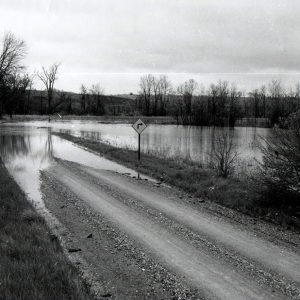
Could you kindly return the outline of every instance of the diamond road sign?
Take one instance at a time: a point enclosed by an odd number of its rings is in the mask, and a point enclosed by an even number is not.
[[[139,120],[135,122],[132,126],[137,133],[140,134],[145,130],[147,126],[143,121],[139,119]]]

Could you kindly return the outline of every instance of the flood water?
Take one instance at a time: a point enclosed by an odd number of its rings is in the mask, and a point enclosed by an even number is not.
[[[132,176],[137,176],[136,172],[121,165],[89,152],[81,148],[74,145],[70,142],[55,136],[51,135],[51,129],[47,128],[37,128],[13,126],[0,126],[0,156],[10,173],[21,187],[40,209],[43,205],[39,189],[40,185],[39,175],[39,171],[48,167],[56,159],[61,159],[83,164],[87,166],[105,170],[109,170],[120,173],[125,173]],[[149,177],[141,176],[144,178],[150,179]]]
[[[129,124],[102,124],[95,122],[73,121],[69,122],[42,122],[8,123],[0,124],[0,154],[2,159],[10,172],[26,193],[36,202],[42,204],[39,189],[39,170],[45,169],[52,163],[54,158],[58,158],[76,162],[97,168],[136,175],[134,171],[115,163],[100,157],[56,136],[51,135],[51,132],[63,132],[93,140],[109,143],[118,147],[127,147],[133,149],[137,149],[137,134]],[[176,157],[193,160],[204,164],[208,161],[209,154],[213,151],[215,139],[220,133],[226,130],[232,138],[235,149],[239,154],[240,159],[252,165],[254,158],[261,159],[261,155],[256,145],[260,136],[265,137],[269,134],[270,129],[260,128],[236,128],[232,130],[220,128],[196,127],[187,127],[171,125],[149,125],[141,137],[141,148],[143,152],[148,152],[167,157]]]
[[[169,157],[177,157],[205,163],[209,155],[214,148],[215,141],[220,133],[227,131],[233,142],[235,149],[238,153],[240,158],[244,160],[250,160],[254,158],[260,159],[261,155],[257,147],[257,143],[260,137],[266,138],[270,133],[272,129],[264,128],[238,127],[233,129],[206,127],[166,125],[156,125],[150,124],[142,134],[141,139],[141,150],[144,152],[152,153]],[[130,124],[103,124],[92,121],[80,121],[58,122],[30,122],[22,123],[23,126],[36,128],[43,127],[49,127],[52,131],[69,133],[75,136],[108,143],[118,147],[127,147],[131,149],[137,149],[137,134],[132,128]]]

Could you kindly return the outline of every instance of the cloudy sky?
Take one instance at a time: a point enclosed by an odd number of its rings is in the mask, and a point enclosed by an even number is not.
[[[247,91],[273,79],[280,79],[287,87],[300,80],[300,0],[294,0],[74,0],[0,0],[0,36],[8,31],[25,40],[28,47],[26,64],[31,72],[56,62],[61,62],[56,88],[78,92],[81,83],[88,85],[99,82],[105,89],[106,94],[134,92],[138,91],[138,82],[141,75],[149,73],[166,73],[175,85],[190,78],[194,78],[205,86],[220,79],[236,82],[241,89]],[[41,87],[37,81],[36,88]]]

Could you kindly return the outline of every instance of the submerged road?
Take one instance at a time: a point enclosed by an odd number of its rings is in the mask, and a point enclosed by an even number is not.
[[[300,255],[294,249],[290,249],[287,245],[276,244],[261,237],[251,231],[243,230],[228,220],[217,218],[192,206],[176,197],[170,189],[169,193],[162,189],[155,187],[153,183],[144,183],[110,171],[100,170],[66,162],[59,162],[54,166],[48,169],[47,173],[94,210],[102,215],[118,229],[147,251],[152,259],[167,269],[173,274],[195,289],[199,290],[204,299],[222,299],[226,300],[249,299],[299,299],[297,293],[291,294],[288,289],[284,290],[283,286],[294,286],[294,291],[300,287]],[[281,289],[256,278],[256,275],[239,268],[233,263],[195,244],[191,237],[193,235],[199,236],[209,240],[211,244],[226,249],[226,253],[233,253],[240,261],[244,261],[272,277],[277,278],[281,283]],[[178,233],[169,226],[157,221],[153,215],[161,215],[168,221],[191,234],[186,236]],[[152,211],[152,215],[147,212]]]

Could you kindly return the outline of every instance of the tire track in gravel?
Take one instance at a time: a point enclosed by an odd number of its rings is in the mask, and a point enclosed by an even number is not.
[[[117,190],[142,202],[148,206],[162,212],[168,216],[174,219],[178,222],[191,228],[196,232],[203,234],[221,243],[246,257],[261,264],[271,270],[276,272],[285,277],[289,280],[295,282],[300,283],[300,255],[284,247],[281,247],[256,236],[252,233],[235,228],[234,225],[220,219],[216,220],[207,214],[197,211],[183,202],[168,198],[160,193],[147,189],[142,185],[136,184],[123,177],[119,176],[109,171],[94,169],[80,165],[79,168],[85,172],[107,183]]]
[[[49,171],[55,178],[72,191],[80,198],[86,202],[94,209],[103,214],[118,227],[141,244],[151,252],[155,258],[177,275],[182,276],[192,285],[201,290],[206,298],[211,299],[229,299],[233,300],[238,299],[285,299],[283,295],[279,295],[267,287],[259,285],[254,281],[237,273],[232,266],[227,265],[204,253],[187,243],[158,224],[140,215],[116,199],[111,195],[105,193],[96,185],[86,181],[82,176],[73,173],[64,166],[57,164],[56,166],[49,169]]]

